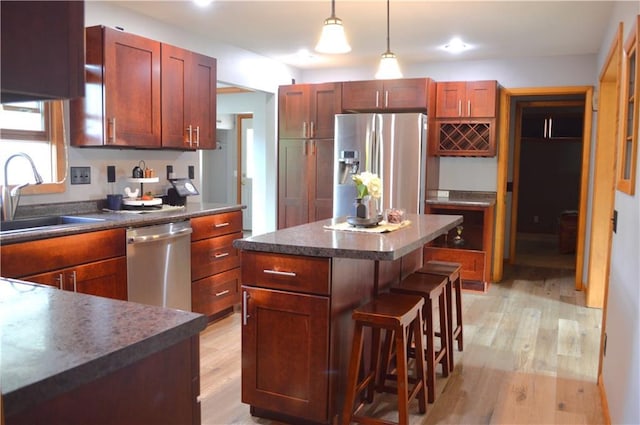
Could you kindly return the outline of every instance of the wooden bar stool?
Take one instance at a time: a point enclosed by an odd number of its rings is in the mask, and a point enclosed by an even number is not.
[[[458,351],[463,351],[463,326],[462,303],[461,265],[459,263],[439,261],[432,260],[425,263],[423,267],[416,272],[421,273],[433,274],[447,277],[449,282],[448,285],[448,304],[449,308],[448,323],[450,332],[450,336],[449,340],[451,344],[449,354],[451,371],[454,367],[453,354],[453,342],[457,340],[457,347]],[[452,296],[452,291],[455,296],[456,323],[453,327]]]
[[[420,413],[426,413],[426,401],[424,359],[422,355],[417,355],[415,363],[415,379],[410,380],[415,384],[409,392],[409,376],[406,351],[408,344],[409,329],[413,329],[412,335],[420,335],[422,327],[422,310],[424,303],[423,297],[417,296],[385,293],[380,295],[368,303],[354,310],[352,316],[355,326],[342,419],[342,423],[346,425],[352,422],[372,424],[390,424],[388,421],[359,414],[365,404],[359,401],[358,406],[354,408],[357,396],[367,389],[367,402],[373,401],[373,392],[376,378],[380,372],[380,333],[382,329],[394,334],[395,346],[398,353],[397,370],[398,423],[402,425],[409,424],[408,405],[417,396]],[[357,381],[363,355],[364,327],[372,328],[372,342],[370,370],[365,372],[361,381]],[[423,353],[422,337],[415,337],[415,344],[417,353]]]
[[[442,376],[447,377],[450,370],[448,351],[450,346],[447,314],[448,310],[446,288],[448,281],[446,277],[431,274],[413,273],[407,277],[397,285],[390,288],[391,293],[418,295],[424,298],[423,315],[425,324],[423,332],[426,337],[425,359],[427,364],[427,384],[428,402],[433,403],[435,399],[436,366],[442,364]],[[439,304],[439,329],[437,333],[434,329],[434,322],[433,318],[434,310],[433,304],[436,299]],[[440,349],[435,351],[435,341],[436,335],[440,340]],[[418,349],[416,345],[416,359]]]

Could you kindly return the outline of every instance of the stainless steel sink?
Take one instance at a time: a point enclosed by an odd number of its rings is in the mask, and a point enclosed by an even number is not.
[[[29,230],[42,227],[56,226],[100,222],[105,221],[105,219],[90,217],[63,215],[59,216],[46,216],[20,219],[9,221],[4,221],[0,223],[0,231],[4,232],[6,231]]]

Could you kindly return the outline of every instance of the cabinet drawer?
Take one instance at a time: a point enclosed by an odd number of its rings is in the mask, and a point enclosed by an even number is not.
[[[19,277],[36,274],[100,260],[126,255],[125,234],[125,228],[120,228],[66,236],[0,246],[0,256],[2,275],[6,277]]]
[[[242,238],[242,233],[239,232],[228,235],[192,242],[191,249],[191,280],[193,281],[218,273],[232,269],[240,266],[240,260],[238,250],[231,245],[234,240]]]
[[[239,269],[235,269],[196,281],[192,283],[192,311],[210,316],[219,312],[240,302],[239,290],[241,273]]]
[[[330,259],[326,258],[299,256],[248,251],[243,251],[241,257],[243,274],[242,278],[243,284],[247,285],[298,292],[325,295],[330,295],[330,278],[331,274]]]
[[[242,215],[241,211],[235,211],[226,213],[216,214],[208,216],[192,218],[191,221],[191,226],[193,231],[191,240],[194,241],[228,234],[242,231]]]
[[[485,258],[486,256],[484,251],[444,248],[424,247],[424,261],[434,260],[456,262],[461,264],[461,279],[485,282]]]

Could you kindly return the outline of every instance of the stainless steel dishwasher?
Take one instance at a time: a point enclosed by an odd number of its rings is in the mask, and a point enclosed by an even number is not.
[[[191,272],[190,235],[192,231],[189,220],[180,222],[127,229],[126,233],[127,247],[127,262],[128,300],[140,303],[191,311]]]

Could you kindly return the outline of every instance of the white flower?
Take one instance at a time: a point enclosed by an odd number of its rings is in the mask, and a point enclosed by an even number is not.
[[[380,178],[374,173],[368,172],[364,172],[358,175],[354,175],[352,178],[355,182],[358,195],[359,198],[369,195],[375,199],[380,198],[382,190],[382,184]]]

